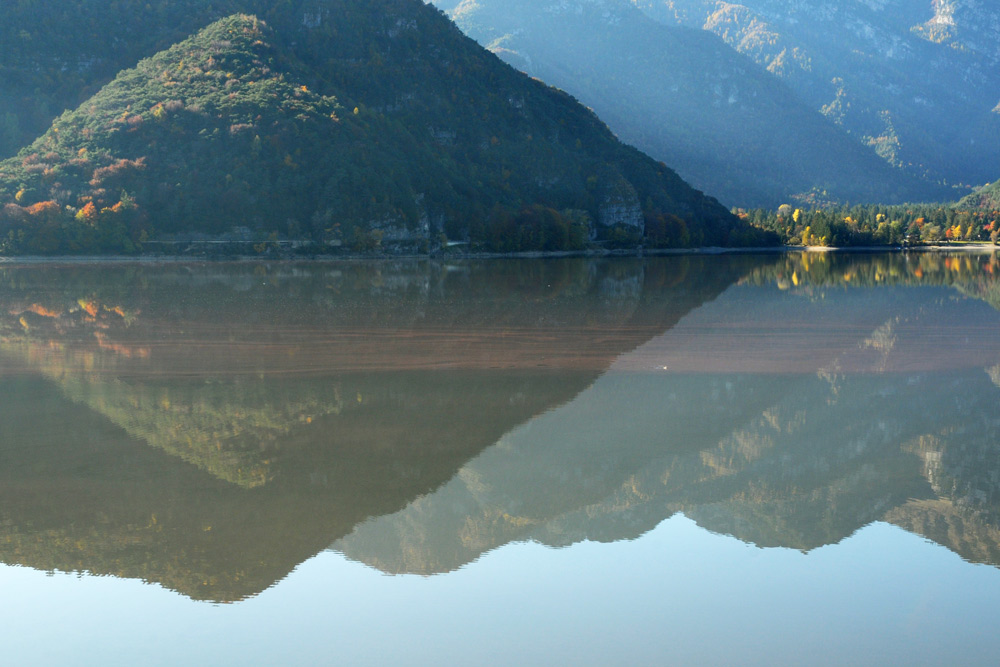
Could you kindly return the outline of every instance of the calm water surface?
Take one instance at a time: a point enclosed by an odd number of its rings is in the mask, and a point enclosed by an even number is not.
[[[821,254],[597,260],[162,265],[0,265],[0,642],[16,664],[512,664],[886,664],[996,664],[1000,659],[1000,265],[993,254],[834,256]]]

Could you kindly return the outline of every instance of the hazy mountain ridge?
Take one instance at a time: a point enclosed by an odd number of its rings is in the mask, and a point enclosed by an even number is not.
[[[530,2],[523,0],[465,0],[450,13],[463,30],[516,67],[568,91],[591,107],[625,140],[677,169],[685,179],[730,205],[775,207],[782,202],[872,201],[895,202],[949,198],[951,194],[886,165],[870,147],[863,146],[803,102],[789,88],[746,57],[704,32],[658,24],[625,0]]]
[[[723,37],[728,43],[785,80],[800,97],[852,133],[856,139],[875,148],[887,161],[931,178],[974,185],[994,180],[1000,171],[1000,117],[996,112],[1000,79],[997,64],[1000,54],[1000,9],[981,2],[928,0],[910,2],[903,0],[858,1],[833,3],[816,0],[746,0],[735,4],[709,0],[631,0],[647,14],[661,22],[709,30]]]

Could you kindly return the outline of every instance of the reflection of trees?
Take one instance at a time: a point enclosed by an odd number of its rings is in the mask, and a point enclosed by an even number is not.
[[[660,260],[459,263],[447,266],[424,262],[327,265],[206,265],[190,267],[34,267],[1,269],[0,393],[15,398],[0,401],[0,559],[39,568],[87,571],[153,580],[197,598],[232,601],[262,590],[366,518],[390,513],[446,482],[468,460],[531,417],[566,402],[591,383],[619,355],[660,333],[696,306],[716,296],[748,267],[745,259],[706,262],[681,258]]]
[[[57,383],[66,397],[99,413],[137,439],[208,471],[226,481],[248,488],[263,485],[272,479],[274,461],[271,456],[275,444],[295,429],[324,415],[340,413],[344,405],[341,384],[307,379],[293,382],[284,382],[255,377],[239,377],[225,382],[206,378],[164,380],[108,377],[116,365],[93,351],[55,346],[45,343],[0,343],[0,351],[24,355],[37,370]]]
[[[131,435],[229,481],[249,488],[266,483],[274,474],[273,444],[314,419],[356,408],[366,393],[323,375],[340,370],[478,367],[495,368],[549,366],[601,369],[617,354],[650,336],[640,319],[648,316],[655,327],[674,305],[660,297],[660,306],[632,318],[644,300],[642,286],[647,277],[653,285],[673,284],[690,269],[690,258],[664,262],[510,262],[445,266],[406,262],[270,269],[266,266],[139,271],[125,266],[108,277],[80,268],[63,271],[36,269],[27,277],[8,269],[11,281],[20,285],[10,298],[3,347],[58,383],[67,396],[100,412]],[[725,269],[718,277],[707,275],[695,289],[680,288],[682,309],[689,294],[695,304],[732,279]],[[68,284],[66,291],[42,289],[42,285]]]
[[[779,261],[754,269],[747,278],[747,282],[757,285],[776,285],[783,289],[798,287],[843,286],[867,287],[884,286],[953,286],[966,294],[986,301],[1000,311],[1000,257],[995,253],[963,253],[951,254],[935,252],[881,254],[872,255],[818,252],[785,253]]]

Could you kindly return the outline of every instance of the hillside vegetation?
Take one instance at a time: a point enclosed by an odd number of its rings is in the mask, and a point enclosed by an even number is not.
[[[714,201],[689,187],[671,169],[620,143],[594,114],[563,93],[517,73],[461,35],[442,14],[416,0],[330,0],[320,3],[280,3],[267,10],[268,22],[250,14],[233,14],[123,72],[86,102],[56,119],[49,130],[15,157],[0,163],[0,240],[6,253],[134,251],[149,239],[189,232],[219,235],[237,228],[254,238],[289,238],[372,251],[390,244],[425,250],[447,238],[495,251],[579,249],[596,237],[617,245],[679,246],[760,242],[761,237]]]
[[[1000,181],[997,181],[975,191],[961,200],[958,205],[961,208],[970,208],[991,211],[995,218],[1000,218]]]
[[[254,13],[273,3],[254,0],[160,0],[152,2],[109,2],[105,0],[34,0],[29,2],[5,2],[0,5],[0,115],[0,158],[10,157],[49,128],[53,119],[66,109],[73,109],[95,93],[119,72],[187,37],[197,30],[225,16],[242,11]]]

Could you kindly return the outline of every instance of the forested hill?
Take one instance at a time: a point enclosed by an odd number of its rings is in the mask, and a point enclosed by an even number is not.
[[[977,190],[964,198],[959,202],[958,207],[963,208],[977,209],[995,212],[1000,211],[1000,181],[997,181]]]
[[[437,243],[441,233],[498,251],[581,247],[594,234],[618,244],[669,246],[754,242],[754,233],[715,201],[685,184],[672,170],[618,141],[596,116],[565,94],[518,73],[462,35],[441,12],[416,0],[312,0],[263,4],[263,17],[234,13],[124,72],[82,105],[56,119],[49,130],[17,156],[0,163],[1,239],[7,252],[72,252],[132,250],[163,233],[194,231],[219,234],[240,225],[253,231],[369,249],[384,241]],[[208,15],[234,3],[252,7],[256,2],[190,3],[192,16]],[[170,32],[153,16],[145,43]],[[53,32],[69,29],[57,21]]]
[[[517,68],[565,90],[592,108],[622,139],[674,167],[684,179],[730,206],[777,206],[783,203],[878,202],[937,201],[958,198],[949,191],[887,164],[872,148],[864,145],[799,98],[783,81],[708,32],[660,24],[625,0],[464,0],[450,12],[461,29]]]
[[[256,12],[276,3],[254,0],[156,0],[152,2],[110,2],[106,0],[14,0],[0,5],[0,157],[9,157],[43,133],[63,110],[74,108],[115,77],[118,72],[185,38],[214,21],[240,11]]]

